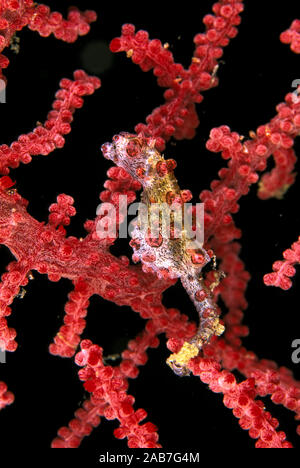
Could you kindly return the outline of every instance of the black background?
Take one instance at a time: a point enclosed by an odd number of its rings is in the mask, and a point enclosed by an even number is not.
[[[79,0],[75,2],[48,2],[52,9],[65,14],[69,5],[97,10],[98,21],[92,24],[90,33],[71,45],[63,43],[52,37],[42,38],[35,32],[25,29],[19,33],[20,51],[18,55],[5,51],[11,62],[5,73],[8,79],[7,103],[1,105],[0,143],[11,144],[20,134],[30,132],[38,121],[45,122],[61,77],[71,78],[74,70],[81,68],[101,78],[102,86],[93,96],[85,98],[84,108],[76,112],[71,134],[67,135],[65,147],[46,156],[34,157],[32,163],[12,171],[11,175],[20,194],[30,201],[28,212],[40,221],[46,220],[49,206],[60,192],[74,196],[77,214],[67,231],[69,235],[84,236],[84,220],[93,218],[110,163],[102,157],[100,146],[121,130],[132,131],[137,122],[143,122],[154,107],[163,103],[163,89],[158,87],[152,73],[144,73],[123,54],[112,54],[108,47],[110,40],[119,35],[122,23],[131,22],[139,29],[147,29],[151,37],[169,43],[176,61],[188,67],[193,51],[193,35],[204,30],[202,17],[211,11],[212,1],[185,2],[176,6],[170,2],[139,4]],[[218,73],[220,85],[205,93],[204,100],[197,108],[200,122],[195,139],[168,143],[165,154],[178,162],[177,176],[181,187],[191,189],[196,203],[200,191],[207,188],[225,163],[218,154],[209,153],[205,148],[210,129],[223,124],[244,135],[270,120],[275,113],[275,107],[292,88],[292,81],[300,77],[300,58],[279,41],[279,36],[299,14],[296,1],[287,0],[283,3],[253,1],[246,1],[238,36],[226,48]],[[62,322],[64,304],[72,287],[67,279],[54,284],[44,276],[34,272],[35,279],[26,288],[25,298],[15,300],[9,326],[16,328],[19,346],[16,352],[7,354],[7,363],[0,366],[0,380],[4,380],[16,397],[15,403],[0,413],[1,435],[0,446],[48,448],[59,427],[67,424],[85,397],[73,360],[48,355],[48,346]],[[242,229],[242,257],[252,277],[247,292],[248,307],[244,321],[250,328],[250,336],[244,339],[244,345],[262,358],[272,359],[294,371],[296,377],[300,378],[300,364],[293,364],[291,357],[293,340],[300,337],[298,290],[300,282],[299,269],[289,292],[264,286],[262,276],[271,270],[271,265],[299,236],[299,185],[297,181],[282,200],[260,201],[256,195],[256,185],[240,203],[240,212],[235,215],[236,225]],[[135,409],[143,407],[148,412],[150,421],[158,425],[161,445],[166,449],[203,450],[214,447],[253,448],[254,442],[240,427],[229,409],[224,408],[221,394],[214,394],[195,377],[177,378],[164,363],[168,355],[163,338],[160,347],[149,352],[149,360],[136,380],[130,381],[129,392],[136,397]],[[118,352],[144,327],[144,321],[127,307],[119,307],[98,297],[92,297],[84,338],[89,338],[103,347],[106,355]],[[118,422],[102,420],[100,425],[80,446],[96,455],[108,449],[126,450],[126,441],[116,441],[112,433]],[[181,286],[177,285],[165,293],[164,304],[170,307],[178,307],[192,319],[197,320],[193,307]],[[292,413],[266,401],[266,406],[280,421],[280,429],[286,432],[289,440],[297,446],[296,425]],[[111,250],[117,254],[131,254],[126,241],[119,241]],[[12,257],[7,248],[1,246],[1,273]],[[299,141],[294,147],[299,154]]]

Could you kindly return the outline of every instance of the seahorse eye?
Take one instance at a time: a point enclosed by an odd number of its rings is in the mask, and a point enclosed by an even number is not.
[[[141,150],[141,144],[138,139],[133,139],[128,141],[126,148],[126,151],[129,157],[136,157],[140,154]]]
[[[120,139],[120,135],[114,135],[112,140],[113,140],[114,143],[118,142]]]

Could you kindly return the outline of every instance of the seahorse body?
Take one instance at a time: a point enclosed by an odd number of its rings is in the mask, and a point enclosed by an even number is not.
[[[132,233],[132,239],[130,243],[134,250],[133,260],[142,262],[144,271],[153,271],[160,277],[180,278],[183,285],[198,311],[200,323],[197,333],[190,341],[185,343],[179,352],[170,356],[167,362],[177,375],[189,375],[187,364],[192,357],[196,357],[203,345],[208,342],[213,335],[223,334],[224,326],[220,324],[218,310],[212,298],[211,290],[205,286],[201,273],[202,269],[211,259],[201,244],[191,247],[190,234],[192,226],[187,226],[186,219],[184,215],[184,204],[190,200],[192,196],[188,190],[181,190],[174,175],[175,160],[166,160],[155,148],[155,139],[130,134],[125,132],[114,136],[112,143],[105,143],[102,147],[102,151],[105,157],[124,169],[134,178],[140,182],[143,188],[141,201],[146,210],[139,216]]]

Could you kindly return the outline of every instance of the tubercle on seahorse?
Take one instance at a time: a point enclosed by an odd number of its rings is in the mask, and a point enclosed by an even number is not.
[[[180,278],[183,286],[189,295],[196,308],[199,315],[199,326],[195,335],[189,342],[185,342],[179,352],[168,357],[167,363],[177,375],[184,376],[190,373],[187,364],[190,359],[197,356],[203,345],[208,343],[213,335],[221,335],[225,328],[220,322],[218,309],[212,297],[212,288],[208,288],[205,284],[201,272],[203,268],[211,259],[207,251],[203,248],[202,243],[191,243],[187,233],[189,227],[193,232],[197,227],[193,219],[192,226],[187,226],[184,210],[186,203],[193,197],[188,190],[181,190],[174,175],[176,163],[173,159],[167,160],[155,149],[155,139],[123,132],[113,137],[113,142],[102,145],[103,156],[113,161],[116,165],[121,167],[140,183],[143,189],[141,198],[142,206],[146,207],[146,224],[145,217],[139,215],[132,232],[132,239],[130,243],[134,250],[133,261],[141,261],[143,270],[154,272],[160,277]],[[159,214],[153,219],[152,213],[154,207],[159,207]],[[165,222],[166,213],[169,221]],[[165,230],[167,223],[169,230]]]

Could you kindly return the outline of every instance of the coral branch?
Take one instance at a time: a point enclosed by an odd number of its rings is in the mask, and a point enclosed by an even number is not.
[[[3,274],[1,278],[2,280],[0,287],[0,347],[8,351],[14,351],[18,345],[14,340],[16,333],[14,329],[8,327],[5,317],[11,315],[11,308],[8,307],[19,292],[21,286],[27,285],[28,281],[28,275],[30,271],[29,265],[25,257],[24,257],[17,262],[11,262],[7,268],[8,272]]]
[[[30,133],[19,136],[18,141],[12,143],[9,147],[6,145],[0,145],[0,172],[3,174],[9,174],[9,168],[15,168],[19,166],[20,162],[27,164],[31,161],[33,155],[47,155],[57,148],[63,148],[65,141],[63,135],[68,134],[71,130],[70,124],[73,119],[73,115],[76,109],[81,108],[83,104],[83,96],[90,95],[101,85],[100,80],[96,77],[89,76],[82,70],[78,70],[74,72],[74,81],[67,79],[61,80],[60,85],[61,89],[56,93],[56,99],[53,104],[53,110],[49,112],[47,119],[44,124],[37,127]]]
[[[207,383],[212,391],[218,393],[222,392],[224,396],[223,401],[225,406],[232,409],[234,416],[238,418],[240,426],[244,429],[249,430],[249,434],[252,438],[257,439],[256,448],[289,448],[293,446],[286,440],[286,436],[284,432],[277,432],[278,421],[263,409],[263,402],[255,399],[256,392],[255,387],[255,380],[252,378],[248,379],[238,385],[233,374],[224,370],[220,370],[220,364],[213,360],[205,358],[196,358],[190,362],[191,369],[194,375],[199,375],[202,382]]]
[[[296,175],[291,172],[294,168],[295,158],[294,153],[291,149],[295,138],[300,134],[300,100],[295,100],[293,93],[286,94],[285,102],[277,106],[277,115],[268,123],[259,127],[256,133],[251,134],[252,139],[242,143],[241,138],[238,133],[230,131],[229,127],[223,126],[211,130],[209,139],[206,146],[212,152],[222,152],[223,159],[229,160],[228,168],[224,168],[219,171],[220,180],[211,182],[211,191],[206,190],[201,193],[200,198],[205,204],[206,215],[205,222],[205,234],[207,241],[212,235],[221,243],[229,242],[233,239],[240,237],[240,231],[235,228],[230,214],[238,212],[239,206],[237,202],[240,197],[248,193],[250,185],[259,181],[257,172],[265,170],[267,158],[274,154],[277,164],[272,173],[264,176],[260,182],[259,195],[263,199],[274,196],[281,196],[294,181]]]
[[[57,39],[60,39],[66,42],[73,42],[77,39],[78,35],[84,35],[88,33],[90,28],[89,24],[97,19],[96,13],[88,10],[82,13],[76,7],[69,8],[68,19],[64,20],[61,14],[57,12],[51,12],[50,8],[44,5],[35,3],[33,0],[2,0],[0,7],[0,80],[5,78],[2,73],[2,69],[7,68],[9,61],[1,52],[9,46],[13,37],[16,32],[21,30],[27,25],[29,29],[38,31],[41,36],[46,37],[53,33]]]
[[[296,53],[300,53],[300,20],[296,18],[292,23],[289,29],[280,34],[280,39],[281,41],[286,44],[290,44],[290,47],[292,51]]]
[[[225,337],[228,342],[236,346],[241,346],[241,337],[247,336],[249,331],[247,326],[241,324],[243,317],[243,311],[249,306],[245,298],[245,293],[250,275],[245,269],[244,264],[240,259],[238,255],[241,247],[237,242],[232,242],[228,244],[219,244],[216,242],[213,246],[216,257],[221,259],[220,268],[227,275],[222,280],[217,290],[224,302],[228,310],[227,314],[224,316],[225,330]]]
[[[30,216],[23,205],[16,198],[16,194],[11,195],[5,191],[0,191],[0,230],[1,242],[8,247],[17,259],[26,258],[28,271],[35,270],[43,274],[47,274],[50,281],[58,281],[62,277],[68,278],[74,281],[84,278],[89,282],[90,295],[97,294],[120,305],[130,305],[135,309],[144,296],[154,297],[158,295],[174,281],[155,279],[155,276],[145,274],[140,268],[128,265],[128,259],[122,257],[118,259],[108,252],[106,245],[101,243],[99,238],[91,233],[84,239],[79,240],[74,237],[65,237],[65,229],[55,229],[52,224],[44,225]]]
[[[221,339],[210,346],[205,347],[205,356],[216,359],[224,368],[231,371],[237,369],[244,377],[255,379],[256,394],[261,397],[271,395],[271,399],[273,403],[282,405],[288,409],[296,413],[295,419],[300,420],[300,383],[294,379],[291,371],[284,367],[278,368],[275,362],[264,359],[260,359],[253,353],[242,347],[238,348],[230,345]],[[297,433],[300,434],[300,426],[297,426]]]
[[[214,4],[213,10],[216,15],[206,15],[203,20],[206,27],[206,33],[196,35],[194,39],[196,47],[189,69],[184,69],[182,65],[175,63],[171,52],[158,40],[149,40],[148,32],[141,30],[135,33],[135,27],[130,24],[123,25],[121,37],[113,39],[109,48],[114,52],[125,51],[134,63],[138,64],[143,71],[153,70],[154,75],[158,78],[158,85],[167,88],[164,94],[166,103],[155,109],[146,119],[147,124],[138,124],[135,128],[136,133],[142,133],[148,137],[156,137],[156,149],[163,150],[167,141],[173,136],[178,139],[191,138],[195,135],[195,129],[199,123],[194,103],[200,103],[203,98],[201,92],[217,85],[215,74],[218,59],[224,54],[222,48],[228,45],[230,39],[235,37],[237,32],[236,26],[241,22],[239,14],[243,9],[243,2],[222,0]]]
[[[93,398],[89,400],[85,400],[83,407],[78,409],[75,413],[74,418],[70,422],[66,428],[66,426],[59,428],[58,435],[52,442],[51,447],[54,448],[77,448],[80,444],[83,438],[91,434],[92,430],[100,424],[100,416],[103,416],[104,410],[104,405],[102,406],[97,402],[93,403]]]
[[[81,380],[85,382],[84,386],[86,390],[92,393],[94,400],[98,400],[98,405],[102,405],[104,416],[108,419],[118,419],[120,422],[120,427],[114,430],[114,435],[120,439],[127,437],[129,447],[134,448],[142,447],[155,448],[160,447],[158,443],[158,435],[156,431],[156,427],[151,423],[147,422],[140,425],[140,422],[145,419],[147,415],[146,411],[140,409],[136,411],[133,408],[134,398],[126,393],[128,386],[127,380],[122,375],[119,369],[103,365],[102,356],[102,349],[88,340],[81,341],[81,350],[76,356],[76,363],[84,368],[79,373]]]
[[[297,241],[292,244],[291,249],[286,249],[283,253],[284,260],[274,262],[273,267],[273,273],[265,274],[263,279],[265,284],[268,286],[276,286],[282,289],[287,290],[292,286],[292,282],[289,278],[294,276],[296,272],[294,265],[300,262],[300,236]]]
[[[140,183],[132,178],[123,168],[111,167],[106,174],[111,178],[104,183],[105,190],[101,192],[100,197],[102,203],[97,210],[97,217],[94,224],[89,223],[87,226],[95,232],[96,232],[100,238],[103,232],[105,241],[108,244],[114,242],[117,237],[120,226],[127,218],[127,208],[136,198],[135,192],[141,188]],[[111,207],[115,207],[114,216],[113,217]],[[126,236],[127,234],[127,225],[126,227]]]
[[[54,339],[54,343],[49,346],[49,350],[51,354],[58,355],[65,357],[69,357],[73,356],[80,341],[80,337],[84,330],[86,325],[84,318],[87,314],[87,309],[89,305],[89,298],[91,294],[87,283],[82,280],[78,280],[75,284],[75,290],[69,294],[69,300],[65,306],[65,310],[66,314],[64,320],[64,324],[60,329]]]

